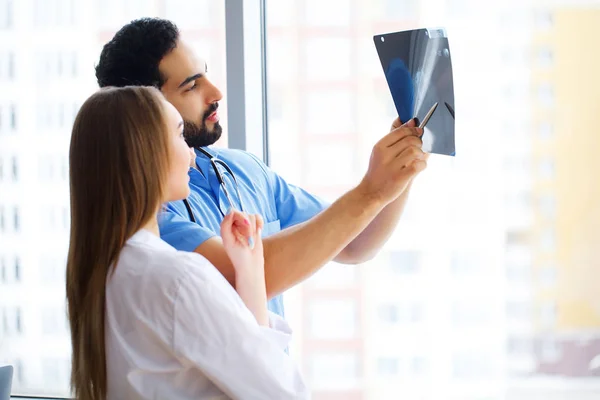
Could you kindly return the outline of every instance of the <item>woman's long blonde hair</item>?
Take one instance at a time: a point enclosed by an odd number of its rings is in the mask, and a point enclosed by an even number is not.
[[[106,282],[110,267],[115,264],[122,249],[129,238],[154,218],[164,196],[169,163],[169,143],[164,120],[163,97],[157,89],[146,87],[104,88],[91,96],[80,109],[74,123],[69,152],[71,221],[70,240],[67,265],[66,289],[72,346],[71,388],[76,399],[98,400],[106,398],[107,384],[105,341],[105,314]]]

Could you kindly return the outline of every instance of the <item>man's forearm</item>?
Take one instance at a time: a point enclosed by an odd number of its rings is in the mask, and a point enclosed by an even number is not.
[[[267,292],[269,298],[279,294],[307,278],[328,262],[332,260],[369,225],[382,210],[384,206],[378,199],[370,197],[358,186],[341,197],[328,208],[310,220],[264,239],[265,269]]]
[[[407,201],[410,189],[410,183],[406,190],[394,201],[387,205],[359,235],[351,242],[335,257],[335,261],[346,264],[356,264],[366,262],[373,258],[390,237],[394,231],[403,212]]]

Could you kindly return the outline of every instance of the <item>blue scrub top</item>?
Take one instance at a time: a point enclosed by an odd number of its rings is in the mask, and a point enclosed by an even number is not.
[[[263,238],[281,230],[310,219],[329,205],[325,201],[296,186],[289,184],[252,154],[240,150],[221,148],[203,148],[208,152],[226,163],[235,175],[246,213],[261,215],[264,221]],[[190,180],[190,193],[188,200],[197,222],[192,222],[183,201],[176,201],[167,204],[159,219],[160,237],[178,250],[192,251],[209,238],[220,235],[220,226],[223,216],[219,208],[218,187],[218,180],[208,158],[196,149],[196,164],[200,171],[191,168],[189,172]],[[283,297],[279,295],[268,302],[268,309],[284,318]],[[237,192],[229,194],[237,199]],[[284,264],[279,268],[287,268]]]

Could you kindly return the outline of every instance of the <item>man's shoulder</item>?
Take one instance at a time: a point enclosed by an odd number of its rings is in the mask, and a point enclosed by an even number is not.
[[[240,149],[222,148],[216,149],[212,148],[213,152],[216,156],[218,158],[226,162],[230,161],[233,163],[247,163],[254,164],[258,167],[262,167],[264,164],[257,156],[249,152]]]

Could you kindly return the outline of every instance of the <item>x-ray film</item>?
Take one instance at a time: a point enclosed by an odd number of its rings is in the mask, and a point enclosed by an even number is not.
[[[455,156],[455,118],[452,64],[448,38],[444,29],[418,29],[374,36],[374,42],[397,111],[402,123],[416,117],[424,126],[423,150],[427,152]]]

